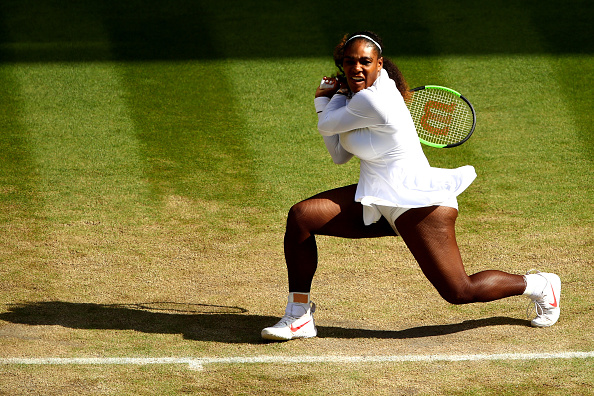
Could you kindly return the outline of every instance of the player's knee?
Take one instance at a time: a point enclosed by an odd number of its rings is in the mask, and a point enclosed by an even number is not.
[[[287,222],[295,223],[299,223],[301,219],[305,217],[306,208],[303,202],[299,202],[299,203],[293,205],[289,210],[287,218]]]
[[[306,202],[299,202],[291,207],[288,213],[287,218],[287,231],[307,231],[309,222],[310,211]]]
[[[441,296],[448,302],[455,305],[459,305],[471,303],[475,302],[474,294],[471,289],[471,288],[466,285],[458,285],[453,287],[452,287],[439,291]]]
[[[442,295],[446,301],[450,303],[450,304],[459,305],[467,304],[475,302],[472,299],[465,295],[445,295],[447,296]]]

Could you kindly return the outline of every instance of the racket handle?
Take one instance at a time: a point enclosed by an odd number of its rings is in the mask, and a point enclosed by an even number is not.
[[[321,80],[320,87],[322,89],[334,88],[337,82],[335,79],[329,79],[325,77]]]

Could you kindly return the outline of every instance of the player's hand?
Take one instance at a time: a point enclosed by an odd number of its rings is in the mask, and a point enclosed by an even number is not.
[[[321,82],[319,87],[317,89],[315,95],[316,98],[325,96],[331,98],[337,92],[340,87],[340,85],[336,78],[332,78],[324,77]]]

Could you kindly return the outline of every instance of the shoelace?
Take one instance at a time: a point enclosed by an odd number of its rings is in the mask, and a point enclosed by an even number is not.
[[[301,317],[296,317],[286,314],[280,319],[278,323],[273,326],[274,327],[284,327],[299,319]],[[315,302],[314,304],[312,301],[310,309],[310,315],[314,313],[316,308]]]
[[[544,300],[541,298],[537,299],[535,299],[530,302],[528,306],[526,311],[527,317],[530,320],[533,315],[531,315],[531,309],[533,308],[536,314],[536,317],[540,317],[544,315],[546,315],[545,309],[546,309]],[[538,274],[541,272],[535,269],[531,269],[526,272],[527,276],[529,274]],[[539,300],[541,301],[543,302],[539,302]]]
[[[288,325],[298,319],[298,318],[293,317],[288,315],[286,315],[281,318],[281,320],[273,327],[284,327]]]
[[[533,308],[536,314],[536,317],[540,317],[546,314],[545,311],[544,305],[535,300],[534,300],[529,303],[526,313],[528,319],[530,320],[533,316],[532,314],[531,316],[531,309]]]

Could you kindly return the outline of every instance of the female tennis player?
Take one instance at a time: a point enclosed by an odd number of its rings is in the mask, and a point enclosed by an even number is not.
[[[310,299],[311,284],[317,267],[316,234],[348,238],[366,238],[400,235],[427,278],[445,300],[453,304],[484,302],[524,294],[535,303],[536,316],[531,322],[532,326],[547,327],[558,321],[561,283],[558,275],[539,272],[522,275],[511,274],[496,270],[487,270],[468,276],[463,265],[455,236],[455,223],[458,212],[457,198],[476,178],[474,167],[469,166],[453,169],[431,168],[423,152],[411,117],[404,100],[408,92],[407,84],[395,64],[381,54],[384,48],[381,38],[372,32],[365,31],[345,36],[334,51],[334,59],[339,71],[339,79],[328,79],[315,92],[315,106],[319,116],[318,129],[334,162],[338,164],[347,163],[354,155],[360,159],[359,183],[323,192],[296,204],[289,211],[284,242],[285,257],[288,272],[289,294],[284,317],[274,326],[263,329],[261,334],[264,339],[275,340],[315,337],[317,333],[313,317],[315,305]]]

